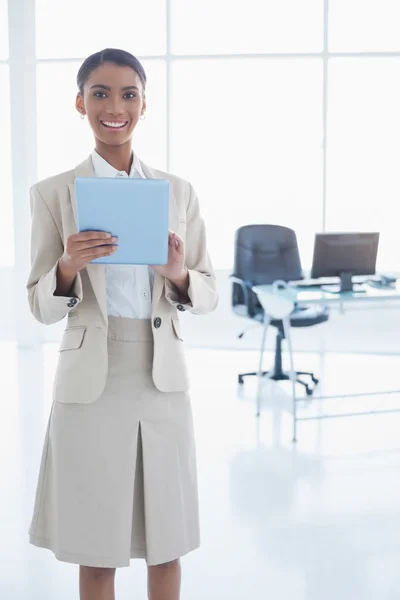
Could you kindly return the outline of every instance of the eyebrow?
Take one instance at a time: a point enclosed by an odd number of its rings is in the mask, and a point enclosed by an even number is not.
[[[107,91],[111,91],[111,89],[110,87],[103,84],[95,84],[91,86],[90,89],[97,88],[103,89]],[[139,91],[139,88],[136,86],[132,85],[130,86],[126,86],[122,88],[121,87],[121,91],[126,91],[134,89],[138,91]]]

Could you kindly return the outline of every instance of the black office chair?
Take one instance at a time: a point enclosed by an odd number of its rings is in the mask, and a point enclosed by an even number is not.
[[[296,234],[291,228],[274,225],[261,224],[241,226],[236,232],[235,239],[234,271],[231,277],[233,283],[232,292],[232,310],[239,316],[251,319],[262,324],[264,319],[264,311],[256,295],[252,290],[252,286],[271,284],[276,280],[291,281],[303,279]],[[328,306],[323,305],[296,308],[290,317],[291,327],[308,327],[326,322],[329,318]],[[265,371],[263,375],[268,374],[269,378],[276,381],[289,380],[290,375],[282,370],[282,343],[285,338],[282,320],[272,320],[270,324],[277,329],[274,365],[272,371]],[[298,383],[302,384],[305,388],[307,395],[312,395],[314,388],[300,378],[296,377]],[[296,376],[309,376],[314,384],[319,382],[312,372],[297,371]],[[257,372],[239,374],[237,383],[242,384],[245,377],[258,375]],[[244,331],[238,337],[243,337]]]

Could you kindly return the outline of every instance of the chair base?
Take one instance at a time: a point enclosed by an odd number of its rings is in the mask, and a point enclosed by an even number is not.
[[[304,386],[307,396],[311,396],[313,394],[314,388],[310,387],[310,385],[298,377],[297,376],[301,375],[305,375],[309,376],[314,384],[317,385],[319,381],[314,375],[314,374],[310,372],[296,371],[296,382]],[[263,371],[262,375],[264,376],[268,375],[268,379],[275,381],[283,381],[290,380],[290,375],[282,370],[276,371]],[[248,372],[250,373],[238,374],[238,384],[244,384],[244,378],[250,376],[257,376],[259,372]]]

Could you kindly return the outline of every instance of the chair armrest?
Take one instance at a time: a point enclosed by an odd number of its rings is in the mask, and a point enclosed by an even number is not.
[[[288,317],[293,311],[295,307],[295,295],[285,281],[277,280],[267,289],[262,291],[257,288],[257,286],[254,286],[253,291],[258,297],[260,303],[270,318],[280,320]]]
[[[229,276],[233,283],[240,285],[241,289],[242,289],[246,306],[248,305],[249,288],[250,289],[252,288],[245,284],[250,282],[244,282],[246,281],[242,279],[235,276],[235,275],[232,274]]]
[[[233,283],[240,285],[243,292],[244,300],[248,312],[248,316],[252,318],[256,315],[256,312],[254,304],[254,300],[256,297],[252,289],[254,284],[250,281],[239,278],[233,274],[229,276]]]

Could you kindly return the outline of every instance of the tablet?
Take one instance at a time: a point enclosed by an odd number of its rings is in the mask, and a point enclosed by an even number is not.
[[[169,208],[169,181],[157,179],[75,177],[75,184],[78,231],[106,231],[117,237],[118,249],[113,255],[94,259],[91,263],[144,265],[166,265],[168,260]]]

